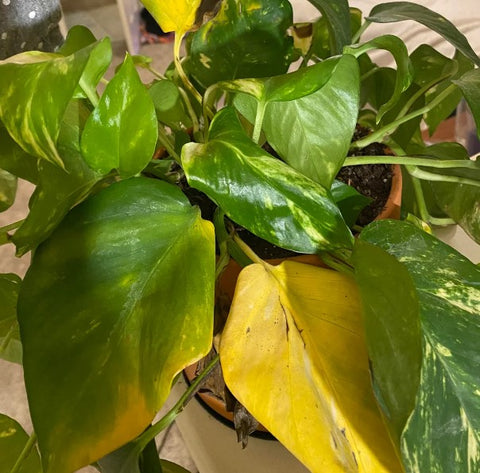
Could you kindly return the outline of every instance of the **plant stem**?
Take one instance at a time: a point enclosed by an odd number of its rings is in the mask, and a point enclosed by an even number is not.
[[[199,104],[202,104],[202,98],[198,91],[195,88],[188,78],[181,64],[180,57],[180,52],[181,42],[185,34],[175,33],[174,48],[174,62],[176,70],[185,86],[192,94]]]
[[[365,164],[397,164],[404,165],[421,166],[442,169],[458,168],[475,169],[480,169],[479,164],[472,160],[441,160],[437,159],[421,158],[413,156],[396,156],[387,155],[383,156],[371,156],[351,157],[347,157],[344,162],[343,166],[353,166]]]
[[[200,128],[198,119],[187,93],[181,88],[177,88],[184,102],[188,112],[189,116],[192,121],[193,133],[194,135],[198,132]]]
[[[12,339],[15,332],[18,328],[18,324],[16,321],[9,329],[6,335],[3,340],[2,344],[0,346],[0,355],[4,354],[8,345]]]
[[[0,234],[5,233],[6,233],[11,230],[14,230],[21,226],[25,220],[26,219],[22,219],[22,220],[17,221],[0,228]]]
[[[344,274],[347,274],[351,276],[354,274],[354,269],[352,265],[346,260],[345,255],[338,254],[332,253],[321,253],[320,256],[323,262],[332,268]]]
[[[392,133],[401,125],[409,121],[430,111],[434,108],[458,88],[453,84],[451,84],[433,100],[428,104],[402,117],[397,119],[390,123],[380,128],[364,138],[356,141],[351,144],[352,149],[365,147],[372,143],[382,141],[384,136]]]
[[[265,265],[266,263],[237,235],[235,234],[233,237],[234,242],[238,245],[245,255],[254,263]]]
[[[257,107],[255,121],[254,128],[252,136],[252,140],[257,144],[259,143],[260,136],[262,128],[265,113],[267,104],[264,100],[258,102]]]
[[[181,160],[177,153],[176,152],[166,132],[163,127],[163,125],[159,124],[158,129],[158,140],[165,148],[170,155],[179,165],[181,164]]]
[[[31,451],[34,447],[37,441],[37,437],[34,431],[31,436],[29,438],[18,458],[16,462],[10,471],[10,473],[18,473],[23,463],[30,453]]]
[[[422,220],[426,222],[429,222],[430,217],[425,200],[421,183],[417,178],[411,176],[412,184],[414,190],[415,198],[418,207],[418,211]],[[410,167],[407,167],[407,171],[410,173],[411,170]]]
[[[411,169],[407,169],[412,176],[422,180],[425,180],[437,182],[448,182],[452,183],[470,185],[476,187],[480,187],[480,181],[472,179],[433,173],[419,169],[412,165]]]
[[[158,434],[171,424],[173,423],[176,418],[183,410],[202,384],[205,379],[215,367],[219,360],[219,355],[217,354],[202,372],[197,376],[170,411],[160,420],[149,428],[134,441],[143,450],[151,440],[155,438]]]
[[[354,44],[358,42],[361,36],[365,31],[371,23],[370,21],[366,20],[352,37],[352,44]]]

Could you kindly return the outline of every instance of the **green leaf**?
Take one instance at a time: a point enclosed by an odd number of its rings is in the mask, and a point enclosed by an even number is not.
[[[174,463],[170,462],[166,460],[161,460],[161,462],[163,473],[190,473],[186,469]]]
[[[17,186],[17,178],[13,175],[7,171],[0,169],[0,213],[6,210],[14,203],[16,194]]]
[[[420,23],[439,34],[467,57],[474,63],[480,66],[480,59],[469,44],[465,36],[448,20],[444,17],[421,5],[409,2],[389,2],[380,4],[374,7],[366,19],[371,22],[386,23],[408,20],[412,20]]]
[[[64,170],[45,161],[40,161],[38,165],[38,184],[29,203],[30,211],[25,221],[12,238],[17,250],[17,255],[22,255],[38,246],[44,239],[48,237],[70,209],[84,199],[90,192],[100,178],[87,166],[80,153],[80,134],[89,111],[81,101],[72,101],[68,107],[63,120],[58,140],[58,149],[65,166]]]
[[[201,0],[142,0],[142,2],[160,26],[164,32],[169,32],[173,31],[181,36],[187,32],[195,23],[196,11],[201,4]]]
[[[420,380],[420,371],[422,360],[422,342],[418,300],[414,286],[407,269],[392,256],[383,250],[360,239],[356,241],[353,258],[355,269],[355,275],[363,304],[363,312],[367,343],[374,388],[395,445],[400,445],[400,438],[408,419],[414,408]]]
[[[341,54],[344,46],[345,46],[351,43],[350,10],[348,0],[308,0],[322,13],[322,17],[326,19],[328,27],[330,39],[330,45],[331,55]]]
[[[13,362],[21,364],[22,360],[22,349],[19,334],[17,319],[17,304],[18,294],[22,280],[15,274],[0,274],[0,299],[2,303],[0,307],[0,358]]]
[[[134,66],[131,58],[127,55],[123,65],[107,86],[98,105],[87,120],[81,139],[81,150],[86,161],[92,169],[105,174],[116,168],[123,177],[130,177],[142,171],[153,156],[158,133],[157,124],[154,105]]]
[[[163,123],[177,130],[182,123],[187,127],[191,126],[191,120],[186,112],[181,95],[177,86],[173,81],[167,80],[159,80],[161,81],[156,81],[149,87],[148,92],[153,102],[156,112],[158,120]]]
[[[0,471],[7,473],[11,471],[27,443],[29,439],[28,435],[20,425],[20,424],[6,415],[0,414]],[[29,455],[25,458],[17,472],[20,473],[41,473],[42,470],[38,453],[34,448]]]
[[[190,143],[184,146],[182,152],[182,164],[190,185],[205,193],[224,210],[229,217],[258,236],[278,246],[299,252],[314,253],[324,249],[347,248],[352,246],[352,236],[330,194],[325,188],[294,170],[280,160],[274,158],[253,143],[245,134],[233,108],[226,108],[217,114],[212,122],[209,134],[209,141],[205,144]]]
[[[423,336],[423,358],[420,385],[415,409],[402,435],[402,453],[407,472],[423,472],[450,473],[454,471],[477,471],[480,467],[480,399],[478,392],[480,384],[478,365],[478,341],[480,337],[480,269],[447,245],[412,225],[401,221],[383,220],[372,224],[362,232],[361,238],[387,251],[406,267],[414,283],[419,303]]]
[[[65,41],[58,51],[58,53],[64,56],[69,56],[90,45],[96,42],[96,39],[92,32],[86,27],[82,25],[75,25],[69,30]]]
[[[359,105],[359,74],[357,62],[353,57],[345,55],[338,61],[326,61],[303,72],[281,77],[270,86],[276,93],[269,93],[274,97],[288,96],[288,101],[269,103],[266,107],[263,123],[263,130],[268,142],[282,158],[295,169],[329,189],[343,163],[348,151],[356,124]],[[247,119],[255,122],[254,108],[249,100],[238,97],[234,104]],[[306,78],[299,82],[298,91],[296,81],[303,73]],[[300,98],[294,100],[295,95]]]
[[[352,187],[338,180],[334,180],[331,189],[332,197],[334,201],[339,208],[345,221],[350,228],[354,225],[362,209],[368,205],[373,200],[361,194]]]
[[[73,209],[48,240],[37,249],[19,295],[18,314],[23,345],[25,378],[31,413],[46,473],[69,473],[100,458],[138,436],[149,424],[168,396],[174,375],[209,352],[212,338],[215,260],[213,226],[200,218],[200,211],[192,206],[178,188],[162,181],[138,177],[115,183]]]
[[[95,49],[96,45],[91,46],[67,57],[49,54],[25,53],[0,62],[0,88],[3,92],[0,96],[0,119],[13,139],[29,154],[42,158],[60,167],[64,167],[64,163],[57,150],[56,143],[60,129],[62,118],[89,61],[90,52]]]
[[[221,5],[219,13],[196,32],[189,37],[187,44],[188,53],[185,68],[191,74],[205,87],[223,80],[251,77],[265,77],[285,73],[289,67],[293,41],[286,31],[293,24],[292,8],[288,0],[225,0]]]
[[[480,69],[474,69],[465,73],[458,79],[453,81],[456,85],[460,87],[473,115],[477,129],[477,136],[480,136]]]
[[[394,91],[390,99],[379,108],[377,118],[377,124],[384,114],[394,107],[400,98],[401,94],[410,86],[413,76],[412,64],[408,55],[408,51],[403,41],[398,37],[391,35],[384,35],[373,39],[365,43],[358,45],[349,46],[345,48],[345,53],[351,54],[358,57],[373,49],[383,49],[389,51],[393,56],[397,65],[395,84]]]

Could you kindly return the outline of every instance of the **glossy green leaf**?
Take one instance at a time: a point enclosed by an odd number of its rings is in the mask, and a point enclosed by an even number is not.
[[[7,473],[14,470],[12,470],[18,458],[29,440],[29,436],[20,425],[20,424],[6,415],[0,414],[0,471]],[[34,447],[31,452],[22,463],[19,469],[14,471],[20,473],[42,473],[39,455]]]
[[[326,61],[315,68],[306,81],[300,83],[299,91],[313,90],[308,95],[298,94],[300,98],[293,100],[296,87],[294,80],[284,83],[284,95],[288,94],[292,99],[288,101],[269,103],[266,108],[263,123],[263,130],[268,142],[282,158],[294,168],[324,186],[329,188],[342,165],[349,149],[356,123],[359,105],[359,74],[357,62],[349,55],[345,55],[337,62]],[[253,122],[256,116],[251,114],[255,109],[250,100],[239,97],[235,100],[235,105],[243,115]],[[316,74],[319,76],[318,86],[307,87]]]
[[[351,39],[350,10],[348,0],[308,0],[322,13],[322,17],[326,19],[328,27],[330,39],[330,45],[331,55],[341,54],[344,46],[351,43]]]
[[[297,172],[281,161],[272,157],[252,142],[246,135],[233,109],[226,108],[216,115],[211,125],[208,142],[204,144],[190,143],[184,146],[182,152],[182,164],[190,185],[205,193],[224,210],[229,217],[258,236],[278,246],[295,251],[307,253],[316,253],[322,250],[352,247],[352,236],[330,194],[325,188]]]
[[[158,134],[155,108],[146,88],[142,83],[134,66],[131,58],[127,55],[123,65],[115,76],[109,83],[104,92],[98,105],[87,120],[81,139],[81,149],[85,160],[92,169],[105,174],[116,168],[123,177],[130,177],[142,171],[153,156]]]
[[[477,129],[477,134],[480,138],[480,69],[476,68],[467,72],[458,79],[453,81],[461,90],[469,106],[475,121]]]
[[[332,197],[334,201],[339,208],[345,221],[350,228],[354,225],[362,209],[368,205],[371,201],[371,199],[361,194],[352,187],[338,180],[334,180],[331,189]]]
[[[230,311],[220,344],[220,358],[226,384],[240,402],[313,473],[400,473],[402,469],[388,435],[372,391],[358,289],[353,279],[335,271],[285,260],[281,265],[252,264],[243,269],[239,276]]]
[[[408,419],[414,408],[420,380],[420,371],[422,360],[422,341],[418,301],[416,291],[407,269],[392,256],[381,249],[362,240],[356,240],[353,258],[355,269],[355,277],[359,288],[362,301],[367,344],[374,388],[378,400],[395,444],[400,446],[400,438]]]
[[[185,67],[202,85],[206,87],[219,81],[250,77],[265,77],[285,73],[289,65],[293,42],[291,37],[287,35],[287,30],[293,24],[292,8],[288,0],[225,0],[221,5],[219,13],[196,32],[190,36],[187,45],[188,54]]]
[[[161,80],[155,82],[149,87],[148,92],[153,102],[156,112],[158,120],[163,123],[175,129],[179,128],[180,124],[184,124],[186,127],[191,126],[191,120],[185,109],[181,95],[178,88],[173,81],[167,80]]]
[[[12,239],[17,249],[17,255],[22,255],[38,246],[44,239],[48,237],[70,209],[85,198],[100,178],[87,166],[80,153],[80,134],[89,111],[81,101],[72,101],[66,111],[59,134],[58,145],[59,153],[65,165],[65,170],[44,161],[38,162],[38,184],[29,202],[30,211],[21,227],[17,230]]]
[[[92,32],[85,26],[81,25],[76,25],[69,29],[65,41],[59,49],[58,53],[64,56],[68,56],[96,42],[96,39]]]
[[[201,0],[142,0],[142,2],[160,26],[164,32],[169,32],[173,31],[180,35],[185,34],[195,24],[196,11],[201,4]]]
[[[40,157],[60,167],[64,167],[64,163],[57,150],[56,143],[60,129],[62,118],[88,63],[91,51],[95,49],[95,44],[72,55],[66,57],[50,54],[25,53],[0,62],[0,88],[3,92],[0,96],[0,119],[4,124],[9,133],[22,148],[29,154]]]
[[[211,346],[213,314],[214,246],[213,226],[200,218],[200,210],[192,207],[178,188],[162,181],[144,178],[133,178],[112,185],[84,202],[71,211],[48,240],[37,249],[19,295],[18,314],[24,351],[25,378],[31,413],[46,473],[68,473],[97,460],[139,435],[148,425],[169,394],[173,377],[183,368],[206,354]]]
[[[398,101],[401,95],[411,84],[413,77],[413,72],[411,63],[408,55],[408,51],[403,41],[397,37],[392,35],[384,35],[373,39],[365,43],[358,45],[349,46],[345,48],[345,53],[352,54],[356,57],[358,57],[373,49],[383,49],[389,51],[394,58],[397,66],[395,85],[393,93],[389,100],[378,109],[377,122],[379,122],[384,114],[390,110]]]
[[[361,238],[387,251],[406,267],[414,283],[419,303],[423,336],[423,358],[420,385],[415,409],[408,422],[402,437],[402,453],[407,472],[421,473],[425,472],[442,473],[478,471],[480,467],[480,398],[478,394],[480,385],[478,343],[480,336],[480,269],[447,245],[409,223],[390,220],[384,220],[372,224],[362,232]]]
[[[7,171],[0,169],[0,213],[6,210],[14,203],[16,194],[17,186],[17,178],[13,175]]]
[[[0,306],[0,358],[13,362],[21,363],[22,359],[22,351],[17,320],[17,304],[18,294],[22,280],[16,274],[0,274],[0,299],[2,302]]]
[[[386,23],[408,20],[412,20],[420,23],[439,34],[473,62],[480,66],[480,59],[470,46],[465,36],[446,18],[421,5],[410,2],[389,2],[377,5],[373,8],[366,19],[371,22]]]

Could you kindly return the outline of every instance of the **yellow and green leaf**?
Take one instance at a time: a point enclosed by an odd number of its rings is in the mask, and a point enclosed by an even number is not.
[[[246,267],[239,276],[236,291],[220,348],[221,363],[227,385],[240,402],[314,473],[376,472],[402,472],[401,466],[379,412],[371,385],[366,345],[357,286],[351,278],[331,270],[289,261],[276,266],[257,264]]]
[[[201,3],[201,0],[142,0],[142,2],[160,26],[164,32],[174,32],[182,35],[191,29],[195,22],[196,12]]]

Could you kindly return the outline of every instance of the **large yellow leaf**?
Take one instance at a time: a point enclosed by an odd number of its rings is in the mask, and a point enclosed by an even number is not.
[[[196,12],[202,0],[142,0],[142,2],[160,26],[164,32],[169,32],[173,31],[181,35],[187,32],[194,25]]]
[[[240,274],[231,310],[221,341],[220,354],[226,383],[240,402],[313,472],[324,473],[356,472],[367,473],[403,472],[384,425],[372,391],[357,288],[353,280],[335,271],[295,262],[288,261],[276,266],[257,264],[246,267]]]

